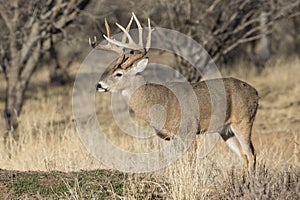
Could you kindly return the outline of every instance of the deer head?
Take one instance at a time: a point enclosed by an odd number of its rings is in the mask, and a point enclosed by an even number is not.
[[[106,19],[105,18],[106,35],[102,35],[106,40],[107,44],[103,45],[97,44],[97,40],[95,36],[93,41],[89,38],[89,44],[95,49],[100,49],[105,50],[112,51],[118,54],[118,57],[104,72],[98,83],[96,85],[96,90],[100,92],[120,92],[122,93],[130,87],[137,74],[145,69],[148,63],[148,57],[145,56],[149,50],[151,41],[151,33],[153,30],[150,25],[150,20],[148,17],[148,34],[146,44],[146,46],[143,45],[143,29],[139,21],[133,12],[132,16],[126,28],[126,29],[117,23],[116,24],[123,32],[122,41],[114,40],[110,33],[110,28]],[[137,25],[138,29],[138,36],[139,40],[137,44],[130,35],[129,32],[133,19],[134,19]],[[129,53],[126,53],[125,49],[130,50]]]

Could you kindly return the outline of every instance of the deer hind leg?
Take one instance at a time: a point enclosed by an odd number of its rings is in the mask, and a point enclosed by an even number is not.
[[[244,159],[244,168],[250,172],[254,171],[256,162],[256,158],[254,148],[251,139],[252,123],[242,121],[242,122],[234,124],[232,124],[230,128],[236,137],[243,151],[246,156],[246,159]]]
[[[174,138],[174,134],[166,129],[164,129],[158,130],[154,128],[157,135],[161,138],[165,140],[169,141]]]
[[[247,159],[245,154],[244,153],[238,140],[231,129],[228,127],[226,127],[220,132],[219,133],[222,138],[226,144],[238,157],[242,162],[245,162],[245,158],[247,163]]]

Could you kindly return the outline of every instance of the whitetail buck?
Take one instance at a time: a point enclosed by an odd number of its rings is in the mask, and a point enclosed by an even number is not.
[[[117,23],[117,25],[124,33],[120,42],[111,37],[109,25],[105,19],[107,35],[103,35],[107,41],[106,45],[97,44],[96,38],[94,41],[89,40],[90,44],[93,48],[113,51],[119,54],[119,58],[106,69],[96,86],[97,91],[102,92],[119,92],[128,97],[128,102],[129,106],[134,112],[136,116],[150,123],[149,111],[152,107],[158,104],[164,106],[167,115],[165,125],[159,130],[154,127],[158,136],[166,140],[171,140],[177,132],[180,122],[180,108],[177,97],[166,86],[150,83],[146,83],[139,73],[145,70],[148,62],[146,55],[150,48],[152,30],[150,26],[150,21],[148,18],[148,33],[146,46],[143,45],[142,36],[142,28],[134,13],[126,29]],[[244,167],[250,171],[254,170],[255,164],[255,155],[253,146],[251,140],[251,132],[258,105],[259,96],[255,88],[244,82],[233,78],[221,78],[193,83],[191,85],[197,98],[200,115],[197,125],[197,130],[195,134],[203,133],[207,132],[210,122],[212,105],[210,95],[210,91],[208,87],[208,83],[223,83],[225,90],[226,101],[225,118],[222,122],[222,126],[216,130],[229,147],[235,152],[244,163]],[[139,38],[138,44],[133,40],[129,33],[129,29],[134,18],[138,28]],[[175,86],[180,88],[182,83],[176,82]],[[125,49],[130,49],[131,53],[125,53]]]

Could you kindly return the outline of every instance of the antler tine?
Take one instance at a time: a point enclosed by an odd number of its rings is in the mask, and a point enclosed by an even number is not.
[[[97,38],[95,35],[93,40],[90,39],[92,38],[89,38],[89,45],[93,48],[97,48],[97,49],[102,47],[104,46],[99,47],[98,45]],[[107,37],[111,38],[109,37],[111,37],[110,32],[110,28],[106,18],[105,19],[105,25]]]
[[[105,25],[107,37],[111,38],[110,32],[110,28],[106,18],[105,19]]]
[[[88,39],[89,45],[93,48],[95,48],[97,45],[97,39],[95,35],[92,41],[90,37]]]
[[[120,55],[123,55],[124,51],[125,48],[135,50],[140,50],[140,52],[143,48],[144,50],[143,56],[149,50],[151,43],[151,34],[153,30],[154,29],[151,29],[150,19],[148,17],[148,33],[146,45],[144,48],[143,41],[143,29],[139,21],[134,13],[132,13],[132,16],[127,26],[126,25],[126,29],[122,26],[120,24],[116,23],[117,26],[122,30],[123,34],[121,41],[119,41],[115,39],[111,36],[110,28],[108,23],[105,17],[105,21],[106,35],[104,33],[103,36],[106,39],[107,43],[106,45],[101,45],[97,44],[97,39],[95,36],[93,41],[90,37],[89,40],[89,44],[94,48],[99,49],[108,50],[116,52]],[[138,34],[139,40],[137,44],[130,35],[129,32],[133,19],[134,19],[137,25],[138,29]],[[128,42],[126,42],[127,40],[128,38]]]
[[[148,18],[148,33],[146,45],[146,51],[148,52],[149,49],[151,44],[151,37],[152,31],[155,29],[151,29],[150,18]]]
[[[89,43],[91,47],[95,49],[99,49],[111,51],[115,52],[119,55],[123,55],[123,47],[119,47],[111,44],[111,43],[108,42],[106,45],[102,45],[98,44],[96,36],[95,35],[93,40],[92,41],[90,37],[89,39]],[[106,18],[105,19],[105,25],[107,37],[104,33],[103,36],[105,39],[110,38],[111,38],[110,28]]]
[[[139,41],[138,45],[141,47],[143,47],[143,40],[142,36],[143,32],[142,34],[143,30],[142,27],[139,21],[134,13],[132,11],[132,16],[133,16],[138,28]]]
[[[136,50],[142,48],[136,44],[132,38],[129,33],[129,31],[127,31],[124,27],[117,23],[116,24],[124,33],[128,39],[128,43],[123,43],[116,40],[110,40],[110,42],[119,46],[121,46],[127,48]]]
[[[129,32],[133,19],[133,18],[132,16],[126,28],[126,31]],[[126,43],[127,34],[126,36],[125,32],[122,37],[122,41],[121,39],[122,43]]]

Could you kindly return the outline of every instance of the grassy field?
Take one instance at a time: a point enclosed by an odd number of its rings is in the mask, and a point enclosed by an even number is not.
[[[87,198],[92,199],[300,199],[300,185],[300,82],[299,78],[300,59],[280,60],[265,68],[261,74],[257,75],[253,67],[240,64],[229,70],[222,69],[223,76],[232,76],[247,81],[257,89],[261,97],[260,104],[253,130],[253,141],[257,156],[257,167],[255,175],[244,175],[239,160],[220,139],[211,153],[203,159],[198,158],[193,147],[182,158],[167,168],[156,172],[136,174],[132,173],[124,173],[108,169],[90,155],[82,144],[76,132],[72,119],[72,83],[65,86],[48,87],[48,70],[40,70],[31,82],[22,113],[19,119],[20,123],[16,138],[9,134],[5,137],[1,133],[0,144],[0,199],[36,198],[77,199]],[[110,137],[125,148],[132,144],[128,137],[124,136],[108,115],[105,121]],[[105,114],[110,111],[107,107],[108,96],[103,97],[97,94],[96,98],[99,103],[96,110]],[[4,108],[4,86],[3,75],[0,73],[0,110]],[[78,67],[74,65],[73,75]],[[197,141],[201,141],[201,136],[197,136]]]

